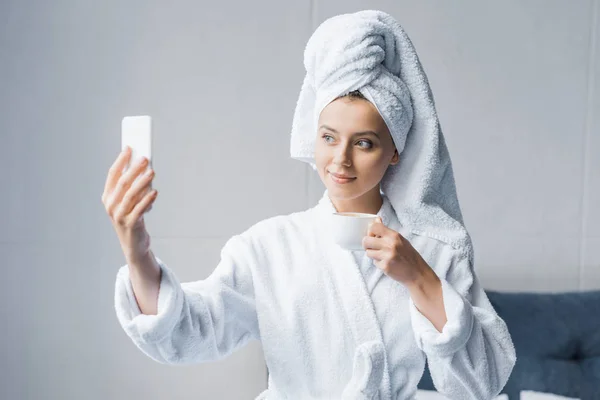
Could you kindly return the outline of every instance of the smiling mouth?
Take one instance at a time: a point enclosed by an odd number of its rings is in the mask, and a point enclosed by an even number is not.
[[[356,178],[357,177],[351,178],[339,178],[334,175],[331,173],[330,172],[331,179],[335,182],[339,184],[342,184],[351,182],[355,180]]]
[[[333,173],[329,171],[328,171],[330,174],[338,178],[339,179],[351,179],[355,178],[348,175],[342,174]]]

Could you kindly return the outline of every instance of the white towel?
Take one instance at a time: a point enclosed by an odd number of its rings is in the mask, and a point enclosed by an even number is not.
[[[473,264],[473,251],[471,239],[464,225],[457,197],[451,161],[441,129],[428,81],[411,41],[399,23],[387,13],[373,9],[354,13],[338,15],[323,22],[310,37],[304,52],[305,77],[294,114],[290,146],[292,158],[307,162],[316,170],[314,154],[318,118],[324,107],[339,96],[358,89],[376,107],[389,129],[400,157],[400,163],[389,167],[381,182],[381,190],[388,196],[401,224],[416,234],[428,236],[447,243],[465,255]]]

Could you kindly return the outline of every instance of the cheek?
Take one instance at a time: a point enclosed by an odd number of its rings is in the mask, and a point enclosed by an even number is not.
[[[376,157],[378,158],[365,160],[361,169],[365,172],[365,174],[376,179],[380,179],[383,175],[387,169],[388,165],[385,158],[381,157]]]
[[[318,146],[320,145],[316,145],[314,155],[316,163],[318,164],[322,163],[325,158],[325,154],[323,150]]]
[[[315,145],[315,153],[314,151],[315,159],[316,161],[321,163],[328,162],[326,161],[332,157],[331,153],[327,147],[323,146],[324,145],[317,140],[317,142]]]
[[[315,162],[319,175],[323,176],[323,170],[326,166],[328,163],[327,152],[321,148],[320,149],[318,143],[315,147],[315,151],[314,155],[315,159]]]
[[[362,156],[356,157],[356,162],[361,164],[366,169],[374,171],[380,170],[380,169],[385,167],[386,163],[386,159],[380,151],[378,151],[371,153],[367,153]]]

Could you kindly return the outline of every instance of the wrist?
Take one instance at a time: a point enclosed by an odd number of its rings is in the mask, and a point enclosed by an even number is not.
[[[426,293],[431,288],[439,286],[441,283],[439,278],[433,269],[423,261],[420,265],[414,279],[406,284],[406,285],[411,293]]]
[[[135,275],[141,277],[155,276],[159,272],[160,268],[158,264],[155,259],[154,255],[151,250],[149,250],[141,254],[135,254],[126,256],[126,261],[129,267],[130,275]]]

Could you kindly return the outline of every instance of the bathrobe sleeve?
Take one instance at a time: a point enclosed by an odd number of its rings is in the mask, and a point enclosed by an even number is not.
[[[437,391],[452,399],[472,400],[485,400],[492,399],[500,393],[508,379],[516,361],[515,349],[505,322],[498,316],[480,285],[467,256],[454,253],[439,261],[450,266],[432,266],[441,280],[444,306],[447,317],[447,322],[440,333],[426,317],[418,311],[411,298],[409,298],[410,315],[414,334],[418,347],[425,353],[432,379]],[[439,271],[448,271],[441,275]]]
[[[221,251],[221,259],[212,274],[205,280],[180,284],[172,270],[161,260],[155,256],[162,272],[158,297],[158,308],[157,315],[146,315],[141,313],[133,292],[127,264],[120,268],[117,274],[115,296],[115,307],[118,320],[122,327],[138,348],[155,361],[167,364],[187,364],[200,363],[218,360],[223,358],[253,339],[259,339],[259,331],[255,307],[252,275],[246,258],[252,256],[240,235],[231,237]]]

